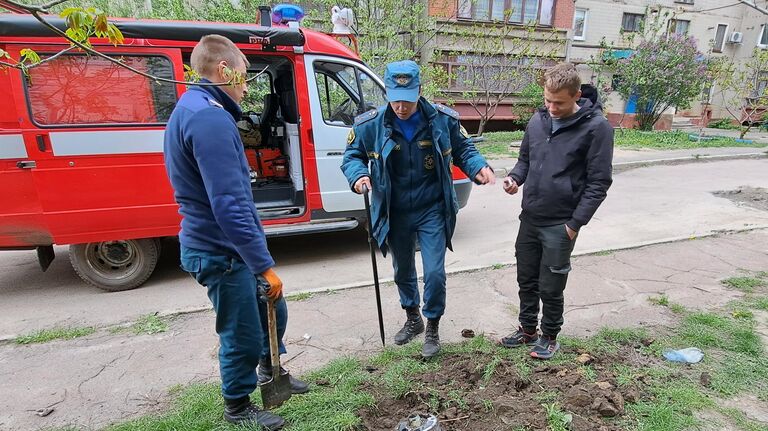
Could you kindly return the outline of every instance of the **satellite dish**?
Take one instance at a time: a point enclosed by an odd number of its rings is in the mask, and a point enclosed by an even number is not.
[[[333,27],[332,33],[337,34],[352,34],[353,32],[351,28],[354,22],[354,16],[353,11],[349,8],[341,8],[338,6],[334,6],[331,10]]]

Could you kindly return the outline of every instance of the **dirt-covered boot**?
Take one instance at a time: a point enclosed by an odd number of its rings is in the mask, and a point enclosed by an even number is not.
[[[416,336],[422,333],[425,329],[423,320],[418,307],[413,307],[411,308],[406,308],[407,319],[403,327],[394,337],[395,344],[400,345],[408,343]]]
[[[425,341],[423,346],[422,355],[424,359],[429,359],[438,354],[440,350],[439,329],[439,318],[434,319],[428,319],[426,328]]]
[[[251,403],[249,397],[246,396],[241,398],[229,400],[225,399],[224,417],[226,421],[234,424],[241,425],[259,426],[259,429],[265,429],[269,431],[281,430],[285,424],[284,419],[266,410],[262,410]]]

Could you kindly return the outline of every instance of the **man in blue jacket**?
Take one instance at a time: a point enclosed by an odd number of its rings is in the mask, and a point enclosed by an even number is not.
[[[422,355],[429,359],[439,352],[439,321],[445,310],[446,295],[445,248],[451,248],[451,238],[455,227],[458,204],[452,181],[451,168],[454,163],[479,184],[495,183],[495,176],[483,157],[479,154],[459,122],[458,113],[444,106],[432,104],[420,96],[421,90],[419,67],[413,60],[387,64],[385,76],[386,93],[389,104],[358,116],[351,132],[341,168],[353,190],[360,194],[364,185],[372,192],[372,234],[383,253],[392,250],[395,279],[399,291],[401,305],[406,311],[406,322],[394,338],[395,344],[405,344],[424,331],[424,324],[419,310],[420,302],[415,261],[415,237],[420,243],[424,273],[424,305],[422,312],[428,321]]]
[[[228,83],[224,85],[192,86],[179,100],[171,116],[165,132],[164,153],[167,172],[183,217],[179,236],[182,268],[206,288],[216,314],[216,330],[220,339],[219,361],[226,420],[233,423],[256,423],[269,430],[282,429],[285,420],[270,412],[260,410],[250,402],[250,395],[260,382],[270,379],[271,372],[265,296],[275,302],[281,354],[285,352],[282,339],[287,323],[287,308],[282,293],[282,282],[273,269],[275,264],[267,248],[266,238],[253,201],[248,168],[236,122],[241,116],[240,104],[246,91],[245,77],[248,65],[246,57],[229,39],[216,35],[207,35],[192,50],[191,67],[202,77],[201,84]],[[308,385],[291,377],[291,386],[294,393],[307,392]]]
[[[579,230],[589,222],[605,198],[612,181],[613,129],[604,116],[595,88],[588,86],[582,86],[576,69],[571,63],[562,63],[548,70],[544,76],[545,107],[537,112],[529,121],[521,146],[518,162],[505,180],[504,188],[507,193],[515,194],[524,183],[519,233],[515,243],[520,304],[519,320],[521,325],[516,332],[502,339],[501,344],[506,347],[532,346],[530,356],[540,359],[550,359],[560,347],[557,338],[563,323],[564,295],[568,273],[571,269],[570,258]],[[542,306],[541,337],[537,331],[540,301]]]

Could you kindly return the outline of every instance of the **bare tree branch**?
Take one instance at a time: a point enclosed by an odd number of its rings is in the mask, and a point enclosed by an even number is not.
[[[46,61],[50,61],[70,50],[77,48],[101,58],[126,69],[134,73],[147,78],[157,83],[165,83],[186,85],[209,86],[221,86],[230,84],[234,81],[215,83],[207,83],[184,81],[177,80],[155,76],[141,71],[126,64],[121,61],[92,48],[87,45],[72,38],[64,32],[41,17],[40,13],[46,14],[50,8],[68,1],[69,0],[56,0],[40,6],[23,4],[15,2],[11,0],[6,0],[8,4],[26,10],[38,21],[45,27],[69,41],[73,46],[58,53],[40,62],[27,66],[20,63],[14,65],[3,62],[2,65],[19,69],[29,69],[41,64]],[[246,83],[256,79],[266,71],[266,67],[254,76],[245,80]]]
[[[52,61],[56,59],[62,55],[75,49],[75,47],[70,47],[68,48],[63,50],[59,52],[36,63],[31,64],[28,66],[26,66],[26,69],[31,69],[39,66],[48,62]]]

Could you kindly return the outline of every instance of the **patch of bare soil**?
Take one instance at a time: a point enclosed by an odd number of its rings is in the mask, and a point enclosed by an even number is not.
[[[421,391],[411,392],[398,399],[393,399],[373,385],[364,389],[374,394],[377,399],[376,407],[360,412],[365,431],[392,431],[397,429],[399,421],[414,413],[423,415],[436,414],[443,431],[456,430],[484,431],[525,429],[540,430],[548,429],[547,411],[544,405],[556,403],[563,412],[571,415],[572,419],[568,429],[572,431],[617,431],[622,429],[617,424],[625,414],[625,403],[640,400],[645,385],[644,376],[639,376],[629,385],[619,386],[613,371],[618,364],[637,366],[646,361],[633,347],[625,346],[619,353],[601,358],[596,358],[582,352],[570,351],[580,356],[571,362],[554,365],[544,362],[531,362],[532,370],[521,374],[514,361],[503,359],[496,367],[490,379],[484,380],[483,373],[492,357],[480,354],[453,354],[442,357],[442,368],[437,371],[414,376],[414,387],[423,387]],[[588,363],[594,372],[587,376],[583,368]],[[437,404],[437,411],[430,411]]]
[[[727,198],[736,203],[761,210],[768,211],[768,189],[762,188],[756,188],[746,186],[733,190],[713,192],[715,196]]]

